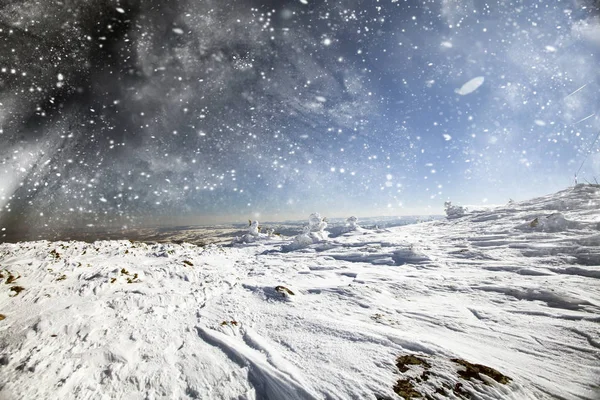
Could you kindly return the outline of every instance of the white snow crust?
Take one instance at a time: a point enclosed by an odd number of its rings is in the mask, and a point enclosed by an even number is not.
[[[422,367],[414,366],[405,374],[396,367],[396,357],[413,353],[431,363],[430,376],[414,386],[424,397],[460,399],[463,391],[478,399],[600,399],[600,186],[580,185],[555,194],[480,212],[468,212],[461,217],[381,230],[357,229],[285,252],[280,249],[292,241],[290,237],[231,247],[133,243],[128,241],[4,243],[0,245],[0,344],[0,399],[396,399],[394,385]],[[494,368],[512,379],[505,385],[483,376],[485,382],[460,378],[454,357]],[[446,397],[435,390],[446,387]]]

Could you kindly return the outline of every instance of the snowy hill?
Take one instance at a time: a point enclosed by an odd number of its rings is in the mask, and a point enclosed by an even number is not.
[[[246,245],[197,247],[190,244],[148,244],[125,241],[75,242],[30,242],[0,245],[0,399],[108,398],[150,399],[393,399],[403,397],[505,399],[600,399],[600,186],[580,185],[552,195],[451,219],[379,230],[360,229],[292,251],[281,251],[292,239],[270,238]]]

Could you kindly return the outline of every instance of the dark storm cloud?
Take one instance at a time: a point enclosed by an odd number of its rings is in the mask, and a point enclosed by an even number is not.
[[[360,84],[360,72],[335,65],[335,58],[320,53],[321,38],[301,23],[302,13],[313,13],[310,8],[301,9],[296,2],[256,3],[189,0],[185,1],[20,1],[2,5],[0,13],[2,68],[0,87],[2,99],[2,145],[0,152],[4,161],[2,226],[11,229],[27,226],[72,226],[126,221],[130,218],[161,214],[190,213],[221,203],[224,208],[238,202],[210,193],[226,184],[231,188],[244,187],[237,179],[254,180],[265,168],[276,172],[263,177],[270,185],[289,181],[289,169],[271,165],[273,152],[306,161],[328,150],[313,133],[325,127],[357,129],[372,108]],[[301,144],[309,132],[313,140]]]
[[[344,0],[331,2],[185,0],[173,1],[0,1],[0,229],[63,229],[67,227],[152,224],[177,221],[192,223],[218,219],[239,220],[266,215],[272,218],[303,215],[316,210],[327,214],[388,213],[441,206],[443,200],[478,201],[487,198],[503,201],[527,190],[527,196],[558,189],[571,180],[571,170],[585,152],[592,151],[582,174],[597,172],[600,160],[590,145],[600,125],[598,110],[600,24],[597,3],[574,0],[560,2],[398,1]],[[457,93],[457,89],[476,76],[486,81],[473,93]]]

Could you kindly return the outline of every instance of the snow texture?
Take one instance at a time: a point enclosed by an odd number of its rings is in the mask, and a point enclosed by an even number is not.
[[[394,385],[422,366],[403,373],[396,366],[396,357],[412,353],[429,362],[428,377],[415,387],[422,395],[437,399],[443,398],[435,388],[459,387],[446,393],[456,399],[461,391],[480,399],[599,399],[600,364],[600,186],[580,185],[552,195],[484,211],[466,213],[463,217],[379,230],[362,230],[316,241],[311,240],[295,251],[280,251],[294,239],[279,238],[247,245],[198,247],[190,244],[149,244],[126,241],[5,243],[0,245],[0,384],[0,399],[98,398],[157,399],[358,399],[395,398]],[[508,384],[459,378],[457,358],[494,368],[511,379]],[[315,214],[303,235],[325,232],[324,220]]]

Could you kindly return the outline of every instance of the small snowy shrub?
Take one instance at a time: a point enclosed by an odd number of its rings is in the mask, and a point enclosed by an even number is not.
[[[249,220],[248,233],[244,234],[241,238],[239,237],[235,237],[232,242],[233,244],[240,243],[252,243],[262,239],[269,238],[273,235],[271,234],[264,234],[260,232],[261,228],[258,221],[254,220],[255,221]]]
[[[450,201],[448,201],[444,203],[444,209],[446,213],[448,219],[452,219],[459,218],[465,215],[465,214],[467,210],[465,207],[452,205]]]
[[[310,230],[310,232],[323,232],[324,230],[327,226],[328,225],[325,218],[320,215],[321,214],[314,212],[316,213],[312,213],[309,217],[309,224],[308,226]]]
[[[333,238],[338,237],[344,235],[354,235],[365,234],[365,230],[358,224],[358,218],[355,216],[351,216],[345,220],[345,224],[336,224],[328,228],[328,238]]]
[[[319,213],[312,213],[309,218],[308,225],[303,228],[303,233],[296,236],[291,244],[285,247],[285,250],[290,251],[308,247],[310,245],[327,239],[329,234],[325,229],[327,226],[326,218],[321,217]]]
[[[305,231],[305,232],[301,234],[296,236],[290,246],[291,246],[292,249],[298,249],[307,247],[312,244],[313,244],[313,240],[309,234],[310,233]]]
[[[249,221],[249,225],[248,234],[255,237],[258,237],[260,233],[260,229],[259,222],[255,220],[256,221]]]
[[[358,228],[359,228],[358,222],[358,218],[354,216],[352,216],[348,218],[347,217],[346,222],[348,226],[351,230],[355,230]]]

